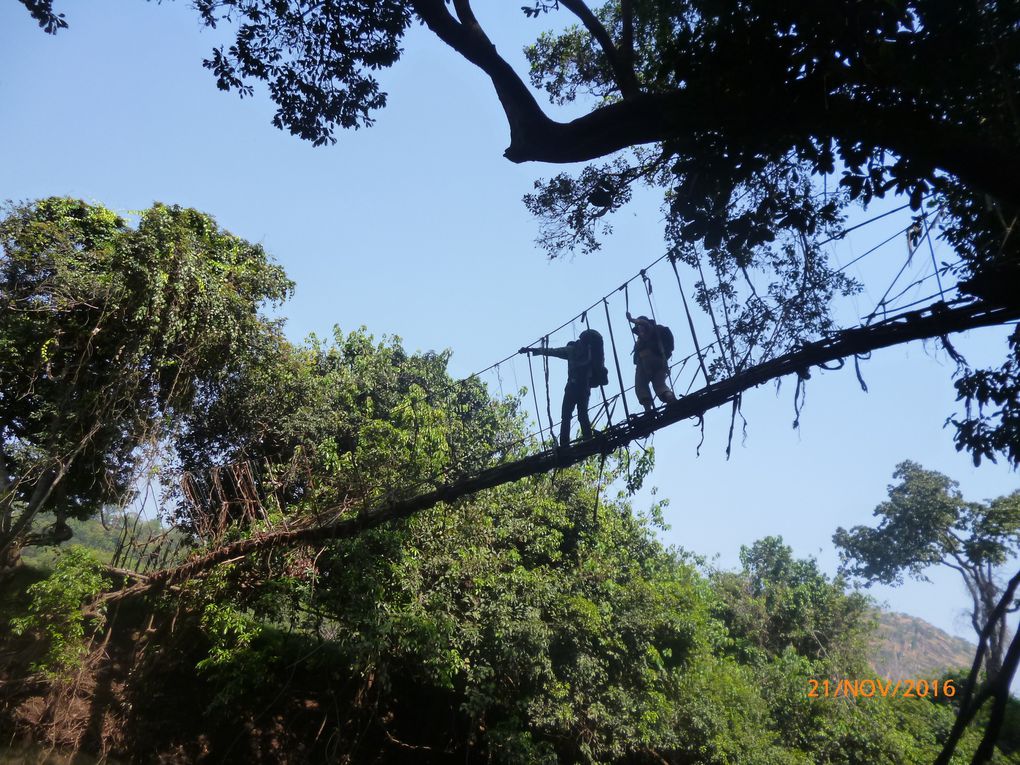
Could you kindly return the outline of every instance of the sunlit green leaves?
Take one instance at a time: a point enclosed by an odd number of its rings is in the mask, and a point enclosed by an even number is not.
[[[208,214],[160,203],[141,213],[136,228],[108,208],[71,199],[51,198],[8,207],[0,225],[0,448],[13,484],[11,501],[18,511],[27,506],[40,481],[55,483],[47,510],[57,504],[71,517],[88,518],[104,503],[123,499],[142,454],[168,436],[197,399],[220,379],[230,357],[255,345],[271,326],[259,313],[265,302],[282,302],[293,286],[262,249],[220,229]]]

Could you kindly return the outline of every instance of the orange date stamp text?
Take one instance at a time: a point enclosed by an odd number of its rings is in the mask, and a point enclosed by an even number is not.
[[[809,679],[807,697],[812,698],[870,698],[874,697],[887,698],[937,698],[941,697],[950,698],[956,695],[957,689],[952,679],[941,680],[931,679],[907,679],[895,680],[875,678],[853,679],[844,678],[836,680],[822,679]]]

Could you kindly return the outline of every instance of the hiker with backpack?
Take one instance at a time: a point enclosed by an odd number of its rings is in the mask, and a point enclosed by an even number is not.
[[[569,342],[563,348],[521,348],[518,353],[540,355],[566,359],[568,366],[568,376],[561,409],[560,446],[567,447],[570,442],[570,422],[575,408],[583,439],[591,439],[592,433],[588,412],[591,389],[608,383],[608,371],[604,364],[604,349],[602,336],[596,330],[586,329],[580,333],[577,340]]]
[[[649,385],[664,404],[674,402],[676,398],[667,381],[668,369],[668,360],[674,349],[674,338],[669,328],[643,316],[633,318],[628,311],[627,318],[631,324],[635,339],[633,357],[636,368],[635,375],[635,388],[636,396],[646,412],[653,411],[653,397]]]

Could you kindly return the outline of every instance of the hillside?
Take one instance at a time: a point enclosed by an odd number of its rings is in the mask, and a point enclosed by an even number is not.
[[[948,669],[969,668],[974,656],[975,646],[966,640],[948,634],[922,619],[904,614],[880,611],[872,652],[874,668],[879,675],[895,679],[937,676]]]

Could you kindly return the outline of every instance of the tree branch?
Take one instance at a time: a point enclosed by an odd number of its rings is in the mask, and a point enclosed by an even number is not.
[[[34,491],[27,505],[9,531],[0,538],[0,560],[29,527],[32,521],[51,495],[66,473],[66,465],[61,462],[56,470],[48,469],[41,475]]]
[[[712,132],[733,136],[752,151],[775,150],[778,143],[789,145],[808,136],[828,136],[881,148],[952,174],[965,183],[1008,202],[1020,205],[1020,187],[1014,181],[1020,174],[1020,158],[991,144],[974,127],[948,124],[909,108],[873,104],[865,100],[818,90],[802,92],[790,87],[786,92],[762,94],[759,99],[738,92],[726,97],[717,91],[710,94],[695,90],[678,90],[668,93],[639,93],[562,124],[547,116],[513,68],[499,54],[470,12],[462,15],[460,23],[450,15],[443,0],[413,0],[415,11],[440,39],[489,75],[508,120],[512,139],[503,156],[514,162],[570,163],[587,161],[635,146]],[[755,115],[768,115],[768,120],[750,119]],[[461,0],[457,8],[467,8],[467,0]]]
[[[633,72],[634,57],[633,40],[633,4],[632,0],[622,0],[621,4],[622,32],[620,50],[621,57],[625,65],[629,71]]]
[[[609,61],[616,83],[625,99],[638,95],[640,91],[637,79],[626,54],[622,55],[617,49],[606,29],[582,0],[559,0],[561,4],[574,14],[597,42]],[[625,51],[631,50],[629,40],[624,46]]]
[[[466,0],[462,0],[457,7],[461,22],[454,18],[447,9],[444,0],[412,0],[414,10],[434,34],[469,61],[478,67],[489,76],[506,115],[511,133],[511,147],[517,144],[529,145],[533,140],[531,136],[547,132],[555,123],[546,116],[530,91],[514,70],[499,54],[474,17]]]
[[[999,619],[1003,617],[1020,583],[1020,571],[1011,578],[997,605],[990,615],[984,629],[979,637],[979,641],[971,669],[964,687],[964,691],[956,721],[945,744],[934,765],[949,765],[956,747],[967,726],[987,699],[993,694],[994,684],[990,685],[975,697],[974,692],[982,663],[987,649],[988,641]],[[1010,673],[1012,675],[1016,668],[1015,663]],[[1013,652],[1013,644],[1009,649]],[[1014,636],[1014,644],[1017,642]]]
[[[1004,721],[1006,707],[1010,696],[1009,690],[1012,679],[1020,662],[1020,632],[1014,636],[1008,649],[1003,667],[996,677],[990,691],[995,700],[984,735],[972,759],[972,765],[976,765],[990,761]]]

